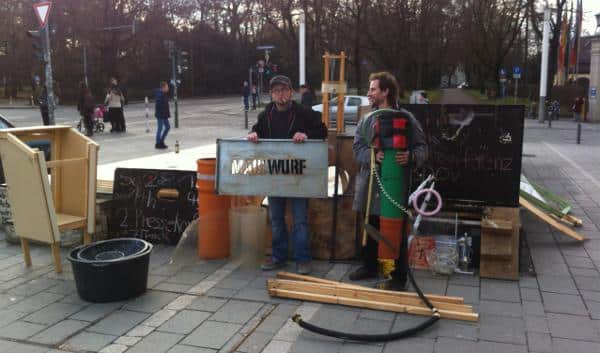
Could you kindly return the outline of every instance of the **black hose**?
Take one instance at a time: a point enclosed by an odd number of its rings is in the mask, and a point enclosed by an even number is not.
[[[331,330],[314,325],[307,322],[303,321],[300,315],[296,314],[291,319],[299,325],[299,326],[312,332],[335,338],[357,341],[374,342],[381,342],[394,340],[408,337],[428,328],[429,327],[439,320],[439,314],[433,316],[422,323],[416,326],[402,331],[385,334],[357,334]]]
[[[423,322],[413,327],[401,331],[384,334],[357,334],[332,330],[320,327],[302,320],[301,315],[295,314],[291,319],[301,327],[315,333],[331,337],[348,340],[371,342],[381,342],[395,340],[405,338],[413,335],[430,327],[440,319],[440,315],[438,309],[434,307],[427,297],[423,293],[416,283],[412,271],[409,267],[407,272],[410,280],[418,295],[423,301],[432,311],[432,316]]]

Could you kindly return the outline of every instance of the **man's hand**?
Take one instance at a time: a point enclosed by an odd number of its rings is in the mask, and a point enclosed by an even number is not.
[[[404,166],[408,164],[410,155],[409,156],[409,151],[404,151],[406,152],[397,152],[395,157],[396,161],[399,165]]]
[[[298,132],[294,134],[293,139],[294,143],[300,143],[307,139],[308,137],[307,135],[301,132]]]
[[[256,143],[258,143],[258,134],[255,132],[251,132],[251,133],[247,135],[246,139],[249,141]]]
[[[383,161],[384,157],[384,152],[380,150],[376,152],[375,158],[377,163],[381,163]]]

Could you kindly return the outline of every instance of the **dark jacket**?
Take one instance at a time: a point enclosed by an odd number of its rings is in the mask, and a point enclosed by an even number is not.
[[[353,210],[365,213],[366,208],[368,189],[368,183],[371,171],[370,167],[371,157],[371,146],[364,140],[372,141],[375,132],[372,126],[364,126],[367,120],[363,118],[358,122],[356,130],[357,132],[354,139],[353,148],[354,155],[359,168],[356,177],[355,191],[353,203]],[[412,164],[417,167],[421,166],[427,159],[428,151],[424,133],[420,124],[412,114],[404,109],[399,109],[409,118],[410,130],[410,138],[409,143],[410,159]],[[379,215],[380,211],[380,192],[378,184],[375,180],[373,183],[370,213],[372,215]],[[364,131],[364,136],[358,133],[360,131]],[[379,169],[378,164],[375,168]]]
[[[315,95],[311,90],[308,90],[302,94],[301,97],[301,104],[307,108],[312,109],[312,106],[315,105],[316,100],[316,96]]]
[[[290,118],[288,122],[288,138],[292,138],[296,132],[301,132],[306,134],[309,139],[325,139],[327,136],[327,129],[321,118],[321,113],[308,109],[293,101],[290,110]],[[259,114],[257,123],[253,126],[251,131],[257,133],[259,138],[272,138],[271,127],[272,112],[274,108],[274,103],[269,103],[264,110]]]
[[[77,108],[79,112],[82,116],[87,116],[93,113],[94,109],[94,102],[93,97],[90,91],[87,91],[81,94],[80,95],[78,101]]]
[[[160,88],[155,90],[155,117],[159,119],[166,119],[170,118],[170,111],[168,97]]]

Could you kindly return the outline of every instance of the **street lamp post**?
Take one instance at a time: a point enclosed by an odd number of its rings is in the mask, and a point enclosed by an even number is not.
[[[545,103],[547,91],[549,48],[550,20],[550,10],[547,6],[544,10],[544,22],[543,27],[542,50],[541,78],[540,85],[540,92],[538,108],[538,120],[541,124],[545,119]]]

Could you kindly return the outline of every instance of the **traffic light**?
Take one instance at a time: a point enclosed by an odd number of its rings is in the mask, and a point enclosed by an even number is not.
[[[185,71],[189,69],[189,54],[187,51],[179,50],[177,52],[178,55],[177,60],[177,66],[178,74],[181,74],[180,75]]]
[[[44,39],[41,35],[40,31],[34,30],[28,30],[27,35],[32,39],[33,55],[36,60],[42,63],[46,63],[45,54],[45,50]]]

